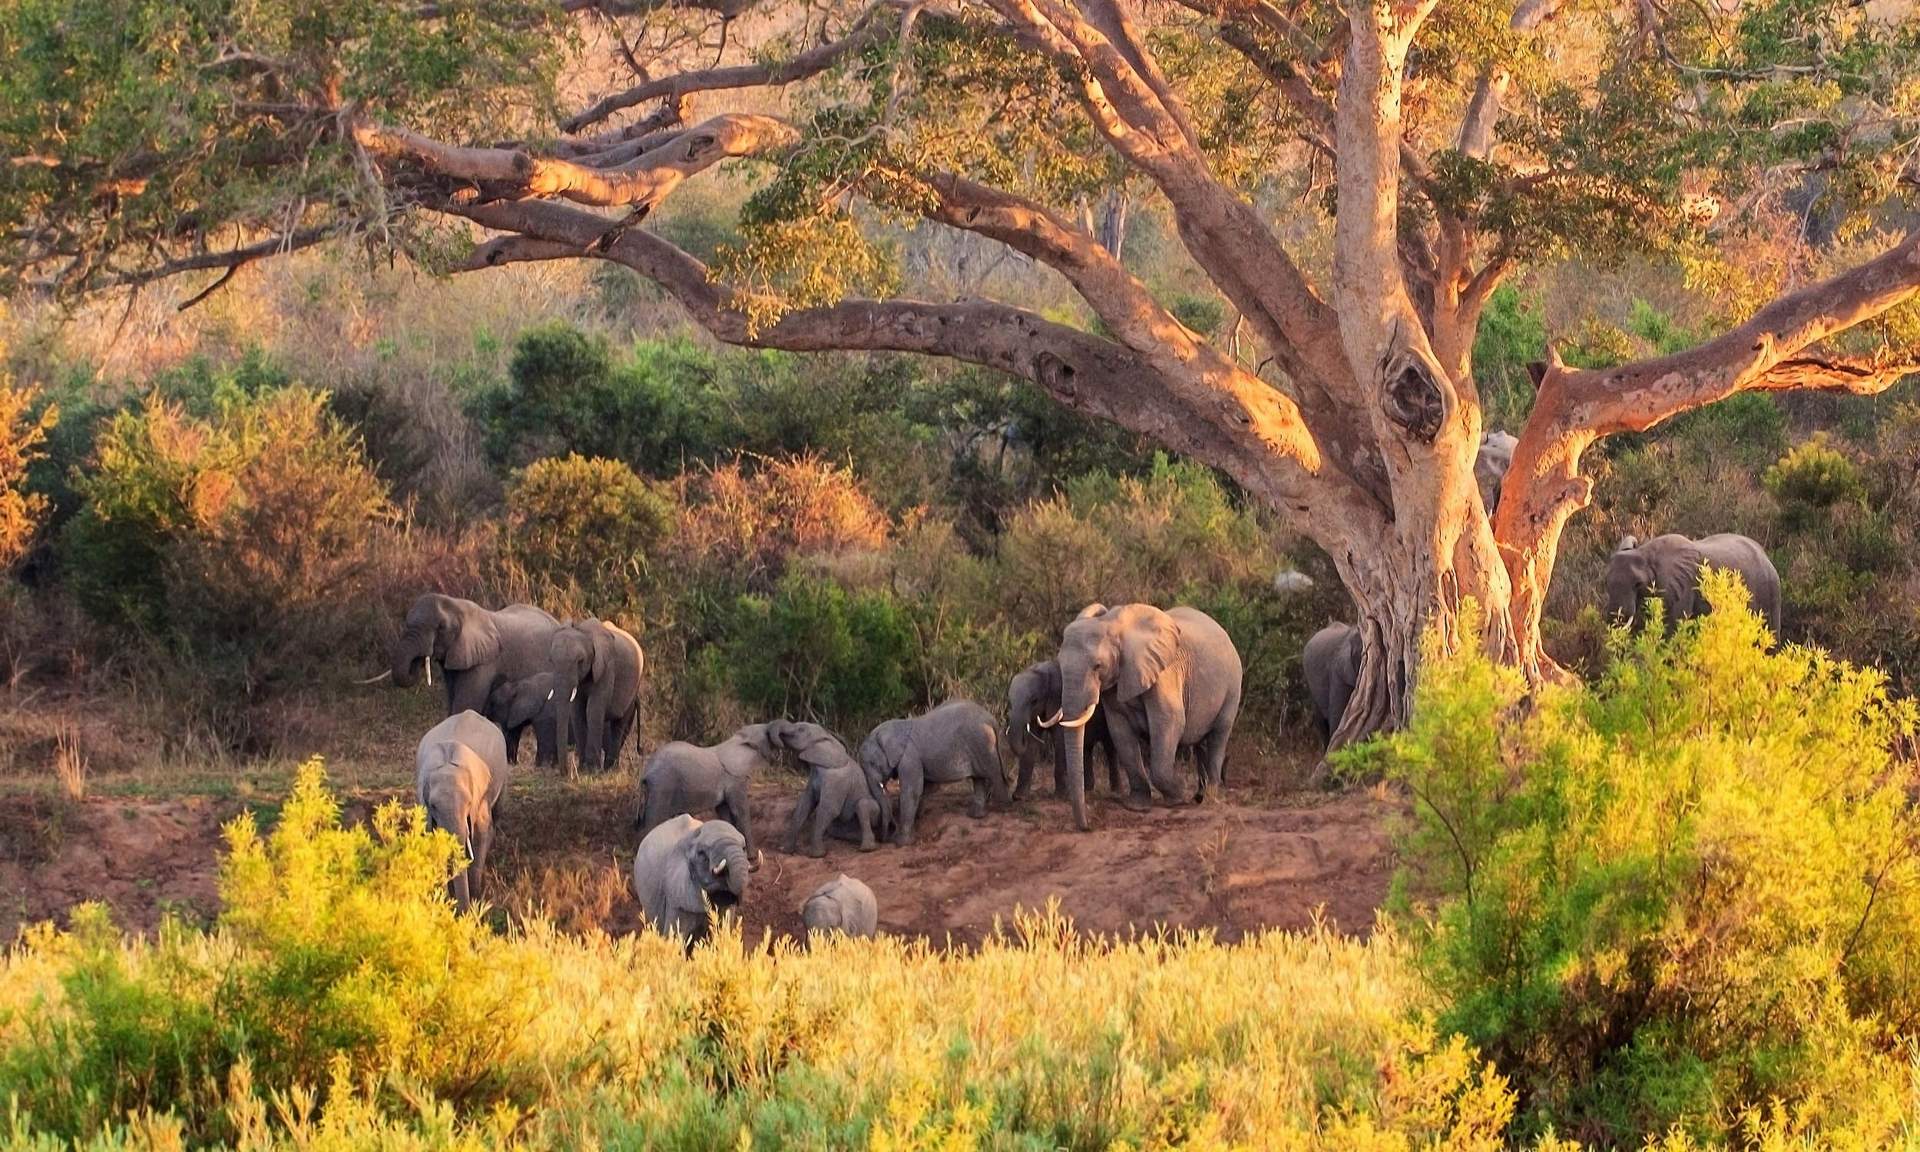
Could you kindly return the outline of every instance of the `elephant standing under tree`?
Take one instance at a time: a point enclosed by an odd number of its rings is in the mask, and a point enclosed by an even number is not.
[[[558,754],[555,698],[558,679],[550,672],[543,672],[523,679],[498,681],[490,696],[484,715],[500,727],[504,735],[509,765],[517,763],[517,752],[523,733],[531,726],[535,739],[535,766],[555,766],[558,762]]]
[[[806,855],[817,858],[825,855],[825,837],[830,834],[857,838],[861,852],[877,848],[876,830],[883,836],[891,826],[891,815],[884,792],[876,797],[870,789],[867,776],[838,739],[817,724],[776,721],[768,725],[777,739],[809,766],[808,782],[790,815],[784,849],[791,854],[799,852],[802,832],[807,832]]]
[[[1636,634],[1645,624],[1644,604],[1655,596],[1664,604],[1664,617],[1668,628],[1710,611],[1711,606],[1700,592],[1702,566],[1732,570],[1744,579],[1754,607],[1776,638],[1780,635],[1782,612],[1781,578],[1763,548],[1745,535],[1714,534],[1695,540],[1679,534],[1666,534],[1641,543],[1631,536],[1624,537],[1610,559],[1606,577],[1607,610],[1612,619],[1628,624]]]
[[[430,684],[433,660],[439,660],[444,668],[448,716],[468,710],[483,713],[498,682],[520,680],[548,669],[552,639],[562,626],[554,617],[534,606],[519,603],[495,612],[469,600],[429,592],[417,598],[406,615],[402,630],[391,651],[390,674],[396,687],[411,687],[424,669]]]
[[[576,729],[580,765],[586,771],[609,771],[614,767],[625,742],[636,723],[644,660],[640,646],[630,634],[610,623],[590,618],[563,626],[551,637],[549,667],[555,676],[556,744],[560,757],[567,757],[570,722]]]
[[[746,725],[723,743],[708,748],[677,741],[660,746],[648,760],[642,776],[645,794],[640,822],[643,835],[675,815],[712,812],[741,831],[749,860],[756,858],[750,819],[749,788],[754,772],[766,770],[781,748],[771,724]]]
[[[1061,713],[1061,681],[1058,663],[1052,659],[1033,664],[1014,676],[1009,686],[1007,740],[1019,766],[1013,799],[1024,799],[1029,793],[1034,765],[1043,745],[1050,746],[1056,796],[1065,797],[1068,791],[1064,779],[1066,758],[1065,731],[1056,726],[1044,733],[1036,726]],[[1103,748],[1111,793],[1121,792],[1120,768],[1108,733],[1104,707],[1100,707],[1085,727],[1084,786],[1090,792],[1094,785],[1093,748]]]
[[[1314,722],[1325,742],[1338,727],[1357,684],[1361,652],[1361,635],[1358,627],[1343,623],[1332,623],[1316,632],[1305,645],[1302,660],[1303,673],[1309,695]]]
[[[633,888],[647,925],[663,935],[677,935],[686,940],[688,949],[710,933],[709,909],[723,916],[740,903],[747,889],[748,860],[741,832],[722,821],[702,821],[683,814],[659,825],[641,840],[632,869]]]
[[[851,937],[873,937],[877,931],[877,903],[870,886],[843,873],[819,887],[802,905],[802,920],[810,938],[835,932]]]
[[[463,711],[441,721],[422,738],[416,755],[416,796],[426,810],[431,827],[449,832],[462,843],[466,861],[448,885],[451,894],[463,910],[480,890],[493,837],[494,821],[503,799],[509,776],[504,740],[498,728],[474,711]]]
[[[978,703],[962,700],[946,702],[918,717],[889,720],[875,727],[860,747],[859,760],[871,793],[884,796],[887,780],[897,776],[901,783],[895,843],[910,846],[924,790],[929,783],[971,782],[973,794],[968,813],[975,818],[984,817],[989,797],[1003,805],[1009,802],[1004,772],[999,756],[997,727],[991,714]]]
[[[1123,803],[1137,811],[1150,807],[1154,788],[1176,804],[1187,801],[1186,787],[1174,771],[1180,749],[1193,746],[1200,769],[1200,794],[1220,785],[1227,747],[1241,701],[1243,668],[1237,649],[1224,629],[1208,615],[1186,606],[1165,611],[1148,604],[1128,604],[1096,612],[1093,605],[1065,628],[1058,657],[1063,683],[1063,712],[1052,722],[1067,729],[1067,783],[1077,829],[1088,830],[1083,774],[1084,728],[1104,701],[1109,732],[1131,784]]]

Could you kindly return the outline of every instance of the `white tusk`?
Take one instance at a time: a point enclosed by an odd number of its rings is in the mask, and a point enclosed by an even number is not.
[[[570,703],[576,699],[577,695],[577,688],[570,691],[569,700]]]
[[[388,678],[392,675],[391,668],[377,675],[366,679],[353,681],[358,685],[368,685],[376,683]]]
[[[727,860],[723,857],[714,863],[712,867],[712,872],[716,875],[724,873],[727,865]]]
[[[551,701],[555,694],[555,690],[550,690],[546,695],[546,700]]]
[[[429,657],[425,662],[426,668],[425,675],[427,687],[431,687],[433,683],[432,670],[432,659]]]
[[[1050,728],[1059,723],[1063,715],[1063,710],[1057,709],[1055,713],[1049,718],[1038,721],[1041,727],[1046,728]]]
[[[475,858],[470,838],[463,841],[470,863],[475,862]]]
[[[1098,705],[1097,699],[1081,716],[1073,720],[1063,720],[1059,722],[1061,726],[1072,729],[1076,729],[1082,727],[1088,723]]]

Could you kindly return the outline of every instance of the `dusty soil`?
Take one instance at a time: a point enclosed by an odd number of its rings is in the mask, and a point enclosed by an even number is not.
[[[1074,833],[1065,803],[1043,795],[977,821],[966,816],[963,790],[932,792],[913,846],[860,853],[854,845],[830,841],[825,859],[786,855],[779,847],[794,794],[791,780],[773,780],[756,789],[753,821],[764,861],[754,874],[742,915],[750,939],[799,932],[798,908],[811,889],[842,871],[865,881],[878,893],[883,930],[963,946],[977,942],[1021,907],[1039,909],[1053,898],[1084,932],[1118,933],[1155,927],[1212,928],[1228,939],[1264,926],[1301,928],[1320,916],[1347,932],[1366,933],[1386,889],[1392,865],[1385,826],[1394,804],[1363,793],[1266,798],[1230,789],[1225,803],[1131,814],[1102,795],[1094,801],[1094,831]],[[216,912],[220,825],[244,807],[240,800],[90,798],[77,804],[55,796],[0,794],[0,941],[11,940],[21,924],[64,915],[79,900],[104,900],[127,927],[149,930],[166,911],[205,920]],[[638,918],[625,881],[635,839],[629,777],[572,784],[530,778],[503,812],[490,893],[501,917],[541,909],[565,927],[632,931]],[[351,793],[345,806],[350,819],[404,790],[397,786]]]

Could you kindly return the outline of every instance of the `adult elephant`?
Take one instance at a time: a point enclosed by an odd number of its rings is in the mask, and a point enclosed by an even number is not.
[[[1324,741],[1330,741],[1332,732],[1338,727],[1357,683],[1361,652],[1361,632],[1356,626],[1343,623],[1332,623],[1316,632],[1307,642],[1303,651],[1303,671],[1310,699],[1313,719]]]
[[[1066,627],[1057,659],[1062,673],[1063,709],[1050,722],[1066,729],[1066,780],[1077,829],[1088,830],[1083,779],[1085,728],[1104,701],[1109,732],[1130,779],[1130,792],[1122,801],[1135,811],[1149,808],[1154,788],[1178,804],[1188,800],[1184,782],[1174,773],[1178,752],[1193,746],[1200,768],[1201,795],[1220,784],[1226,749],[1241,701],[1243,668],[1237,650],[1225,630],[1207,614],[1185,606],[1166,611],[1147,604],[1127,604],[1094,613],[1090,609]]]
[[[1068,790],[1064,779],[1066,759],[1064,729],[1042,730],[1039,725],[1061,712],[1061,677],[1058,662],[1050,659],[1032,664],[1013,677],[1008,690],[1007,742],[1016,759],[1018,770],[1013,797],[1017,800],[1027,797],[1034,767],[1043,745],[1047,746],[1053,765],[1055,796],[1065,796]],[[1091,791],[1095,780],[1092,752],[1095,747],[1104,748],[1110,791],[1120,793],[1120,767],[1113,748],[1103,708],[1099,708],[1085,727],[1084,788]]]
[[[579,766],[588,771],[611,771],[636,720],[644,659],[640,646],[632,636],[615,625],[589,617],[557,629],[549,644],[549,669],[555,676],[555,742],[560,758],[566,759],[570,724],[578,729]]]
[[[501,680],[516,681],[548,669],[552,639],[562,626],[553,616],[533,605],[517,604],[493,611],[470,600],[427,592],[416,599],[406,615],[401,633],[391,649],[390,674],[396,687],[410,688],[424,672],[431,684],[433,661],[438,660],[444,669],[448,716],[464,711],[486,712],[493,689]]]
[[[1610,617],[1637,632],[1644,626],[1646,601],[1656,597],[1664,604],[1664,617],[1669,627],[1710,611],[1711,607],[1699,590],[1702,567],[1732,570],[1741,576],[1750,593],[1754,607],[1776,637],[1780,634],[1782,593],[1779,574],[1759,543],[1741,534],[1722,533],[1695,540],[1679,534],[1662,535],[1641,543],[1632,536],[1624,537],[1610,559],[1606,579],[1607,609]]]
[[[449,885],[449,892],[464,911],[482,884],[494,833],[494,824],[510,778],[504,741],[499,729],[476,712],[462,711],[441,721],[420,740],[416,758],[416,798],[427,814],[430,827],[450,832],[461,843],[465,858]]]
[[[632,869],[633,890],[647,925],[660,934],[684,938],[688,950],[709,935],[710,915],[725,917],[743,901],[748,886],[748,860],[742,834],[724,821],[702,821],[684,814],[660,824],[641,840]]]

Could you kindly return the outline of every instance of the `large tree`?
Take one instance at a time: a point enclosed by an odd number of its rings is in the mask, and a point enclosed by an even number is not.
[[[1920,231],[1901,235],[1920,117],[1912,5],[1826,0],[813,0],[14,0],[0,20],[0,242],[16,288],[73,294],[197,272],[216,286],[247,262],[347,235],[470,271],[521,261],[596,259],[633,268],[724,342],[796,350],[890,350],[967,360],[1030,379],[1068,407],[1116,422],[1223,470],[1326,549],[1356,603],[1365,634],[1362,678],[1337,743],[1404,718],[1422,630],[1430,624],[1546,676],[1539,621],[1564,524],[1591,499],[1581,457],[1597,441],[1748,390],[1884,390],[1908,370],[1882,319],[1920,291]],[[1480,313],[1503,278],[1531,263],[1643,253],[1695,263],[1782,197],[1860,231],[1882,228],[1861,264],[1733,315],[1724,333],[1684,352],[1595,371],[1545,363],[1497,513],[1483,507],[1471,470],[1484,427],[1472,356]],[[1098,322],[1080,328],[998,300],[923,301],[898,294],[884,242],[905,223],[970,232],[1058,272]],[[1237,317],[1231,347],[1187,327],[1095,230],[1091,205],[1148,198]],[[733,243],[707,266],[648,227],[648,211],[724,161],[754,179]],[[1482,604],[1483,636],[1456,635],[1466,597]],[[1330,237],[1331,261],[1317,261],[1282,237]]]

